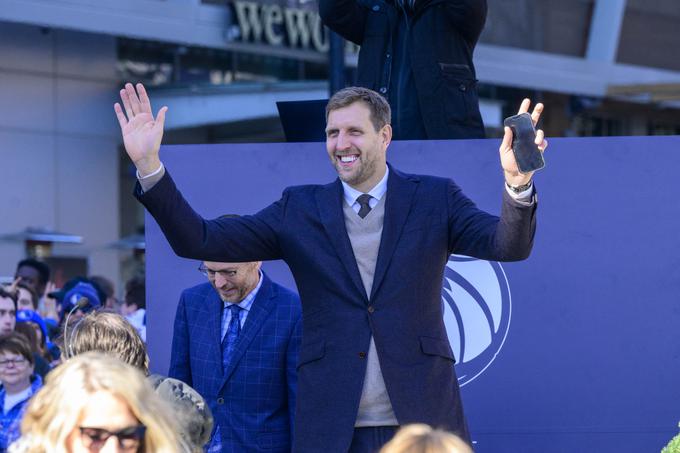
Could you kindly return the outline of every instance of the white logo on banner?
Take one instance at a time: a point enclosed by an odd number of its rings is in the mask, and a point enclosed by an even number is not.
[[[484,372],[491,364],[501,350],[509,329],[511,314],[511,295],[507,279],[501,264],[453,254],[449,259],[445,270],[442,297],[444,312],[444,320],[452,349],[457,361],[455,366],[460,387],[468,384]]]

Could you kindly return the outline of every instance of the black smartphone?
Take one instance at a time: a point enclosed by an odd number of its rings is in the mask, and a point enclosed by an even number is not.
[[[530,113],[521,113],[504,119],[504,125],[510,128],[513,134],[513,140],[512,147],[518,167],[519,171],[524,174],[541,169],[546,165],[542,154],[535,142],[536,133]]]

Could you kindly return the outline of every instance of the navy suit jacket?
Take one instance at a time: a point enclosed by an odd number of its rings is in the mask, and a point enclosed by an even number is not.
[[[211,220],[202,219],[184,200],[167,173],[153,188],[142,194],[138,185],[137,196],[158,222],[177,255],[212,261],[246,261],[284,259],[290,267],[300,293],[303,310],[303,337],[298,366],[298,392],[293,452],[346,452],[351,442],[366,369],[366,353],[373,334],[386,387],[399,424],[420,422],[447,429],[468,437],[454,369],[454,359],[443,321],[441,296],[444,268],[451,252],[489,260],[519,260],[529,256],[535,229],[536,202],[528,206],[516,202],[504,191],[500,218],[479,210],[450,179],[404,174],[391,167],[387,185],[384,224],[371,295],[366,294],[346,230],[342,209],[343,189],[339,180],[326,185],[311,185],[286,188],[281,199],[252,216]]]
[[[301,333],[301,311],[299,298],[295,293],[273,282],[263,273],[263,281],[242,328],[231,362],[226,370],[222,371],[221,332],[221,318],[223,303],[218,294],[208,282],[182,291],[176,314],[169,375],[188,383],[205,398],[213,414],[215,427],[220,426],[222,452],[290,452],[296,389],[296,371]]]

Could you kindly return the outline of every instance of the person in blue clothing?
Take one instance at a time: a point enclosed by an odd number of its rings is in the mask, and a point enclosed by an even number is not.
[[[42,379],[33,373],[35,364],[33,355],[27,339],[16,331],[0,338],[0,452],[5,452],[11,443],[20,438],[20,425],[27,403],[33,394],[35,394],[42,385]]]

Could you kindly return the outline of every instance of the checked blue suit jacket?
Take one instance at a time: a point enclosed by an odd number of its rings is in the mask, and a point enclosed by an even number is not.
[[[182,291],[176,314],[169,375],[188,383],[205,398],[213,414],[215,427],[219,426],[222,449],[224,453],[290,452],[296,393],[296,370],[301,332],[301,310],[299,298],[295,293],[273,282],[263,273],[263,281],[241,331],[230,363],[223,374],[221,344],[221,317],[223,303],[218,294],[208,282]]]
[[[444,325],[441,295],[444,269],[451,252],[496,261],[520,260],[530,255],[535,229],[536,202],[527,205],[516,202],[504,191],[500,218],[479,210],[452,180],[431,176],[404,174],[391,167],[387,183],[384,220],[371,295],[366,294],[346,229],[343,214],[343,189],[339,179],[327,185],[309,185],[286,188],[281,199],[252,216],[205,220],[192,209],[177,189],[168,173],[144,194],[138,184],[136,195],[156,220],[176,253],[180,256],[211,261],[250,261],[284,259],[296,280],[303,307],[303,336],[298,367],[298,387],[293,452],[346,453],[351,443],[366,370],[366,354],[373,335],[387,391],[396,417],[400,424],[419,422],[447,429],[468,438],[454,367],[454,358]]]

